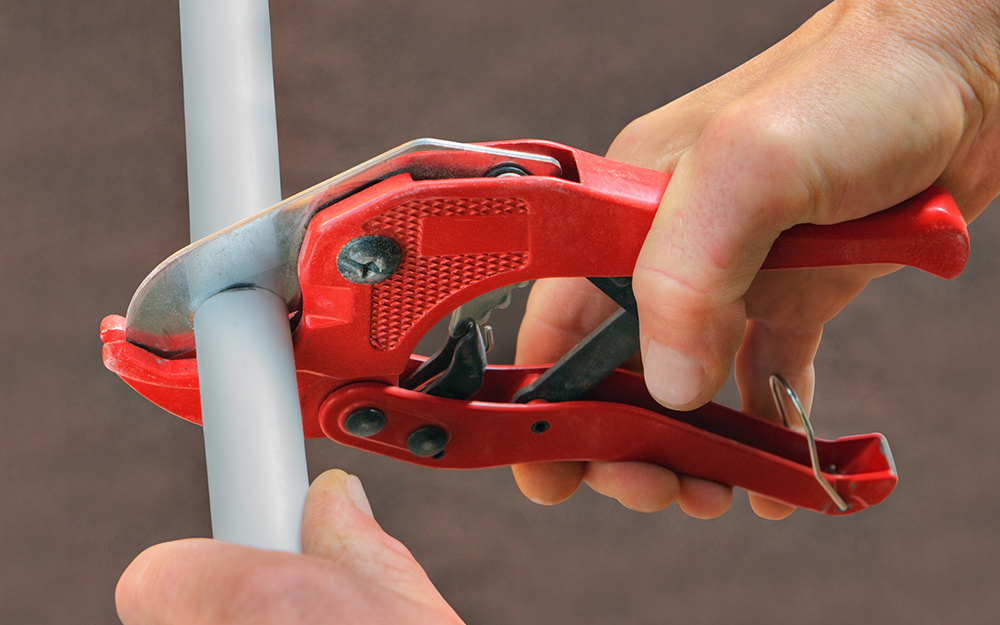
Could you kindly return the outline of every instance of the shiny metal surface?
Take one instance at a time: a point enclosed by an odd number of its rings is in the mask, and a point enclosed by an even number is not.
[[[433,139],[417,139],[355,167],[228,228],[185,247],[165,260],[142,282],[128,307],[126,336],[128,340],[163,357],[176,357],[194,350],[193,317],[199,306],[211,296],[234,287],[258,287],[272,291],[284,300],[291,311],[297,306],[300,294],[297,272],[297,259],[309,220],[322,209],[374,183],[399,173],[410,172],[417,179],[477,177],[504,163],[514,163],[537,175],[560,175],[561,169],[556,159],[538,155]],[[462,158],[444,160],[429,158],[442,152],[460,153]]]
[[[483,294],[464,303],[454,310],[449,322],[449,331],[453,332],[464,319],[470,318],[480,325],[485,324],[494,310],[507,308],[511,301],[511,294],[515,288],[522,288],[528,285],[527,281],[501,287]]]
[[[775,373],[770,376],[769,381],[772,394],[783,423],[786,427],[793,427],[787,416],[782,393],[787,396],[795,410],[808,441],[808,447],[811,465],[814,476],[819,484],[830,497],[839,510],[846,511],[850,507],[824,477],[820,465],[813,426],[807,414],[798,397],[790,385],[781,375]],[[885,447],[883,451],[889,451]]]

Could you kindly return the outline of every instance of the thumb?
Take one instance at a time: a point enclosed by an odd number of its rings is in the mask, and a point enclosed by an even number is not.
[[[323,623],[461,623],[460,619],[441,597],[410,553],[397,541],[386,535],[374,520],[359,480],[339,470],[325,472],[313,483],[307,498],[303,528],[303,555],[263,550],[208,539],[190,539],[157,545],[146,550],[124,572],[115,593],[120,620],[127,625],[185,625],[243,623],[293,623],[305,625]]]
[[[360,479],[341,470],[335,469],[321,474],[310,487],[304,510],[302,534],[303,553],[330,560],[349,570],[358,578],[367,580],[421,603],[436,604],[442,601],[421,567],[403,544],[383,531],[374,518]]]
[[[695,146],[679,160],[637,262],[633,282],[640,318],[643,364],[649,392],[661,403],[673,409],[691,409],[706,402],[717,393],[728,377],[733,358],[742,341],[747,318],[743,298],[777,235],[810,213],[809,199],[814,196],[810,171],[803,170],[787,142],[772,140],[764,133],[748,138],[745,126],[734,136],[725,123],[710,123]]]

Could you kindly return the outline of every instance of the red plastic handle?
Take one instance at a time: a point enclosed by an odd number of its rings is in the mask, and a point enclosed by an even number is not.
[[[427,467],[458,469],[483,468],[530,462],[564,460],[639,461],[663,465],[678,472],[766,494],[785,503],[828,514],[850,514],[885,500],[898,480],[885,437],[877,433],[816,442],[824,477],[850,507],[841,512],[813,475],[806,439],[796,431],[711,403],[691,412],[674,412],[660,406],[649,395],[640,375],[618,369],[581,402],[510,404],[504,402],[515,390],[545,369],[538,367],[489,367],[483,389],[469,401],[449,400],[378,383],[358,383],[336,390],[320,407],[320,422],[326,435],[340,443]],[[413,433],[428,426],[448,434],[442,453],[430,457],[415,455],[407,445]],[[346,422],[355,412],[375,408],[384,416],[384,425],[376,434],[353,436]]]
[[[310,224],[301,255],[299,273],[304,301],[296,354],[306,368],[340,379],[383,379],[390,383],[403,370],[420,336],[461,303],[496,287],[543,277],[630,275],[669,179],[666,174],[629,166],[556,144],[524,141],[494,145],[509,149],[543,153],[561,161],[564,177],[537,176],[413,181],[406,173],[382,182],[319,213]],[[770,269],[878,263],[911,264],[945,277],[955,275],[969,254],[964,221],[945,191],[931,190],[883,214],[832,226],[799,226],[782,235],[764,266]],[[352,284],[341,276],[333,259],[349,241],[364,234],[390,238],[402,248],[402,262],[393,276],[373,286]]]
[[[891,208],[864,218],[832,225],[799,225],[783,233],[774,243],[761,269],[780,269],[888,263],[913,266],[943,278],[953,279],[961,273],[969,255],[969,241],[965,222],[951,195],[941,187],[931,187],[918,195]]]

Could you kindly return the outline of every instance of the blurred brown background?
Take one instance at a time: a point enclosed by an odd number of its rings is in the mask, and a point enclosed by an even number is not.
[[[731,513],[713,522],[693,522],[675,509],[644,517],[583,489],[562,507],[542,508],[519,497],[507,470],[455,473],[419,469],[318,441],[308,443],[313,474],[336,465],[362,476],[381,524],[411,548],[448,600],[470,624],[543,623],[994,623],[1000,618],[1000,517],[998,433],[1000,321],[1000,211],[993,210],[973,226],[973,257],[963,277],[949,284],[909,269],[877,282],[830,326],[820,358],[814,416],[823,437],[882,430],[892,443],[902,480],[887,503],[855,516],[834,519],[801,512],[779,524],[753,517],[741,493]],[[133,289],[158,262],[187,242],[187,213],[177,7],[174,1],[0,2],[0,346],[0,623],[114,623],[114,582],[133,556],[155,542],[210,533],[200,430],[146,403],[101,366],[98,324],[105,314],[124,312]],[[600,153],[627,122],[731,69],[785,36],[823,4],[822,0],[664,2],[555,0],[373,2],[273,0],[271,10],[283,180],[286,193],[293,193],[413,137],[430,136],[466,141],[530,137],[548,138]]]

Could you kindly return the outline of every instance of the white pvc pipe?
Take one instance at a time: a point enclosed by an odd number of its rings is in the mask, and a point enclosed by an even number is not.
[[[180,0],[180,14],[191,236],[192,241],[203,238],[280,201],[281,197],[268,9],[267,0]]]
[[[294,367],[288,361],[292,348],[286,305],[280,297],[263,289],[230,290],[207,300],[194,316],[213,532],[217,539],[262,548],[296,552],[301,551],[301,526],[303,505],[308,487],[306,462]]]
[[[195,314],[195,331],[214,538],[255,547],[296,552],[301,550],[300,530],[303,506],[308,485],[303,436],[287,311],[283,302],[271,292],[257,289],[225,292],[208,300]],[[192,241],[207,236],[281,200],[267,0],[180,0],[191,234]]]

